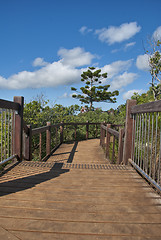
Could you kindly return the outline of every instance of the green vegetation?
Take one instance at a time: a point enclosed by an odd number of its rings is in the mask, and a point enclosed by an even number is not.
[[[105,73],[101,74],[101,69],[95,70],[95,68],[93,67],[89,67],[89,69],[80,76],[82,77],[80,81],[85,82],[85,87],[82,87],[80,88],[81,92],[77,91],[77,89],[73,87],[70,89],[75,92],[79,94],[73,94],[72,97],[80,100],[82,102],[80,103],[90,104],[90,111],[93,107],[93,103],[96,102],[102,102],[115,103],[116,101],[116,97],[114,97],[119,95],[119,93],[117,90],[113,92],[107,91],[110,86],[111,85],[101,85],[103,81],[107,78],[107,73]]]

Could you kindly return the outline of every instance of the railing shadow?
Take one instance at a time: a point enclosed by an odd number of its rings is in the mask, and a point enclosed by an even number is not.
[[[30,189],[34,187],[39,184],[47,181],[58,177],[62,174],[69,172],[69,169],[62,169],[63,163],[55,163],[54,165],[49,171],[41,173],[20,178],[3,182],[0,183],[0,196],[2,196],[18,192],[28,189]],[[41,168],[42,170],[42,167]]]

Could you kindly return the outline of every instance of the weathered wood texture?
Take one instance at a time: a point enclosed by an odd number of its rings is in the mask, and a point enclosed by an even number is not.
[[[23,112],[24,98],[22,97],[14,97],[14,102],[19,104],[19,109],[18,113],[14,113],[15,115],[15,121],[14,138],[14,154],[17,155],[18,160],[21,161],[22,159],[22,155],[23,139]]]
[[[0,108],[9,109],[10,109],[14,110],[19,111],[20,109],[21,108],[19,103],[17,102],[13,102],[1,99],[0,100]]]
[[[0,192],[1,196],[0,201],[0,239],[43,240],[59,239],[60,240],[123,240],[142,240],[149,239],[160,240],[161,232],[161,199],[147,183],[129,166],[107,164],[107,160],[103,156],[103,152],[99,144],[99,140],[86,140],[78,143],[76,148],[74,144],[62,144],[61,146],[46,163],[30,162],[22,162],[2,176],[0,179]],[[72,154],[74,160],[70,163],[67,163]]]
[[[131,156],[132,144],[132,139],[133,123],[133,119],[131,117],[131,111],[132,107],[136,105],[136,100],[127,100],[126,105],[126,115],[125,132],[124,144],[123,155],[123,160],[124,164],[128,164],[128,160]]]
[[[132,114],[141,113],[157,112],[161,112],[161,100],[156,101],[152,102],[139,105],[134,106],[131,108],[131,112]]]

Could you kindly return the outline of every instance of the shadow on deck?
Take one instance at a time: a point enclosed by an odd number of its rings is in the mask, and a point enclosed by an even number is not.
[[[0,239],[20,239],[24,240],[33,239],[48,239],[92,240],[125,239],[160,239],[161,233],[161,199],[147,183],[136,172],[132,167],[120,165],[112,165],[105,159],[103,151],[99,145],[99,140],[89,140],[70,144],[62,144],[60,148],[49,158],[47,162],[21,162],[9,171],[2,175],[0,181],[0,226]]]

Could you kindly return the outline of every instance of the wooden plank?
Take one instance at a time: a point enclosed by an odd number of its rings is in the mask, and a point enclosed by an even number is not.
[[[127,100],[126,105],[126,116],[125,133],[124,143],[123,156],[123,160],[124,164],[128,164],[128,160],[131,156],[132,146],[132,139],[133,123],[133,119],[131,117],[131,111],[132,107],[136,105],[136,100]]]
[[[161,100],[156,101],[152,102],[139,105],[133,106],[131,109],[131,114],[142,113],[157,112],[161,112]]]
[[[0,99],[0,108],[6,109],[10,109],[18,111],[20,110],[20,104],[16,102],[7,101],[7,100]]]
[[[108,128],[108,132],[118,138],[119,138],[119,132],[111,128]]]
[[[34,135],[44,132],[49,129],[49,126],[42,126],[44,127],[40,127],[38,128],[32,129],[32,135]]]

